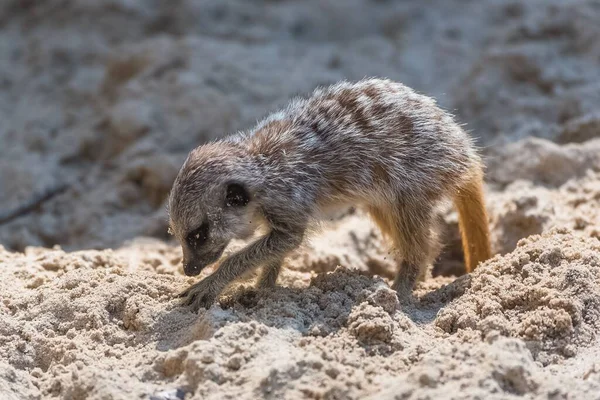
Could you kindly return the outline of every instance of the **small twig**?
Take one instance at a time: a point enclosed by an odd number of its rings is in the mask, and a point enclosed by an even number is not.
[[[44,203],[67,190],[70,186],[70,184],[63,183],[31,197],[26,203],[19,206],[12,210],[5,212],[0,212],[0,225],[7,223],[13,220],[28,214],[36,210]]]

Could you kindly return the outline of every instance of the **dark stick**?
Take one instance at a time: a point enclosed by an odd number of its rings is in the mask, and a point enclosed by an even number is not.
[[[12,210],[5,212],[0,212],[0,224],[4,224],[35,211],[37,209],[44,203],[56,196],[64,192],[71,185],[67,184],[60,184],[37,195],[32,196],[26,203],[19,206]]]

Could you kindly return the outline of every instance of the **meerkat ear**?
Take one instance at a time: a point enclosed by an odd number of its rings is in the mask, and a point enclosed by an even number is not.
[[[237,207],[246,206],[250,202],[250,198],[249,194],[244,186],[238,183],[230,183],[227,185],[226,198],[226,206],[230,207],[233,206]]]

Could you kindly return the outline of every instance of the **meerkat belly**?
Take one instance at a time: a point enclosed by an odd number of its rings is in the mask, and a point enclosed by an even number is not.
[[[335,220],[347,213],[350,208],[357,205],[352,202],[332,202],[318,203],[316,208],[312,215],[312,218],[317,221],[328,221]]]

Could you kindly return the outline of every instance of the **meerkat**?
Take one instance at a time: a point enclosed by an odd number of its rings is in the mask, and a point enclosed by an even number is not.
[[[253,129],[202,145],[191,151],[175,179],[168,203],[171,232],[182,245],[184,273],[189,276],[198,275],[204,267],[219,260],[231,239],[248,239],[260,225],[268,227],[267,233],[240,251],[225,258],[214,273],[181,293],[184,303],[194,308],[209,307],[228,284],[251,269],[263,267],[258,279],[258,288],[269,288],[275,285],[284,258],[303,242],[308,225],[326,210],[353,205],[365,208],[398,253],[399,270],[392,286],[401,298],[410,298],[415,284],[435,257],[436,242],[434,210],[443,199],[452,199],[458,212],[466,269],[468,273],[491,256],[488,221],[484,203],[482,162],[469,135],[454,121],[452,116],[438,107],[433,99],[417,93],[403,84],[385,79],[365,79],[358,82],[341,82],[328,87],[317,88],[309,98],[297,98],[286,107],[262,120]]]

